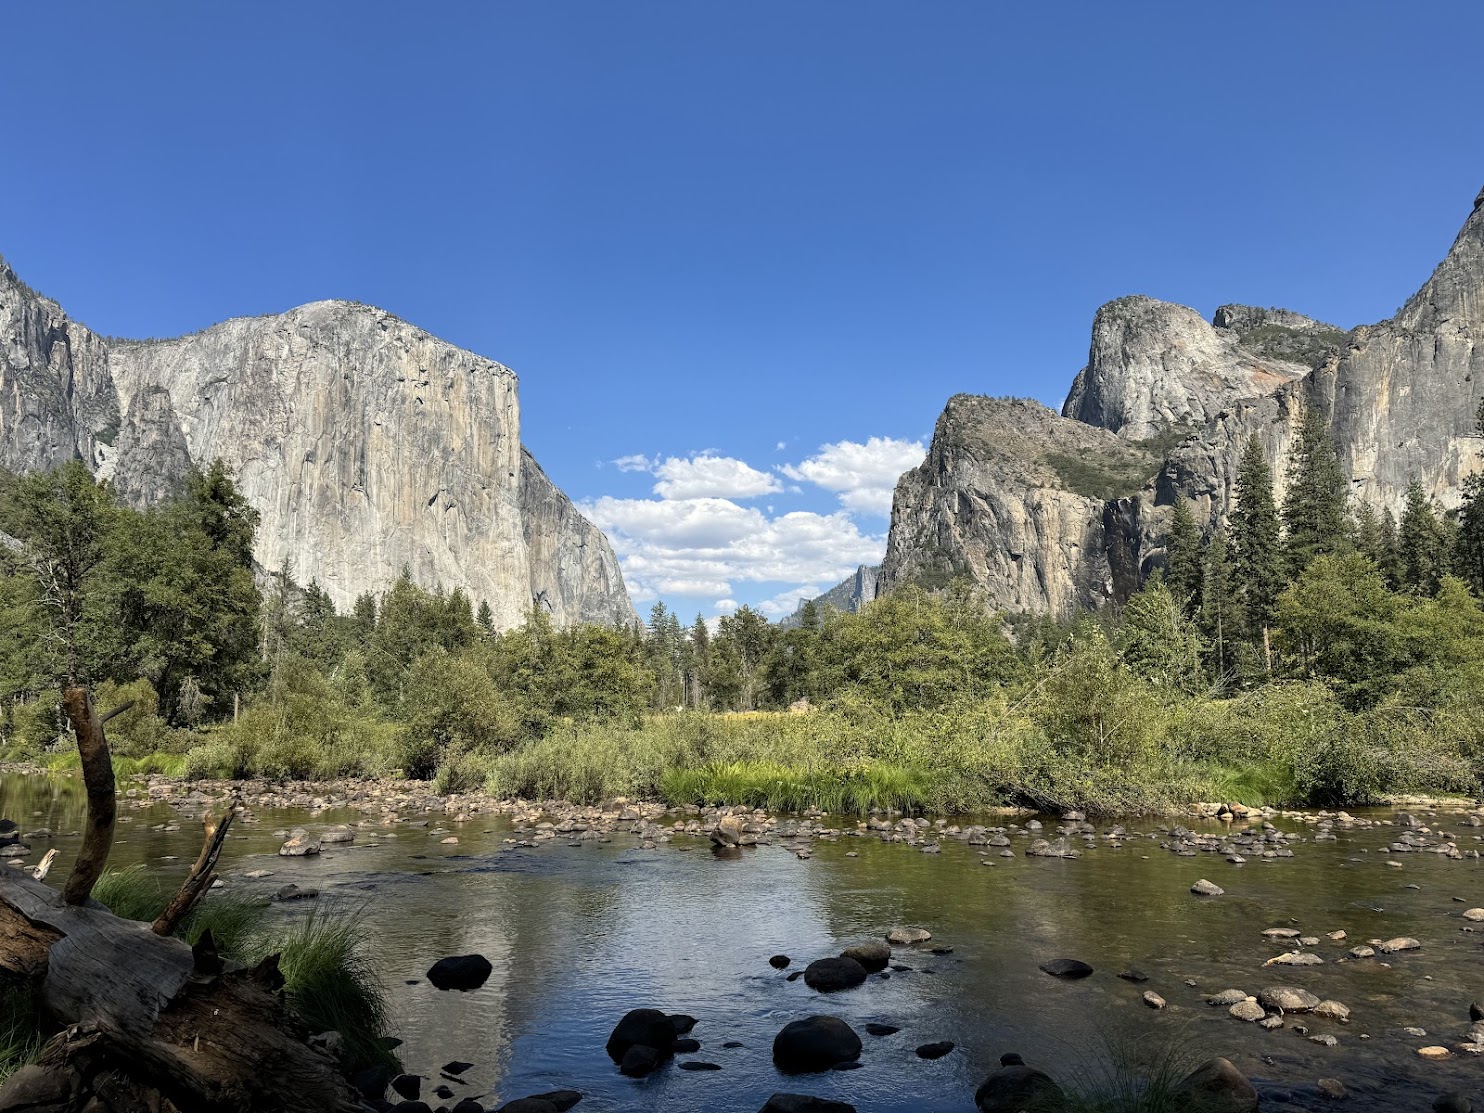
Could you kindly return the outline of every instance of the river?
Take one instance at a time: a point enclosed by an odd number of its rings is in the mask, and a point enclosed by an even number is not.
[[[1459,913],[1484,903],[1479,858],[1385,853],[1400,832],[1388,824],[1335,830],[1336,841],[1313,841],[1313,823],[1276,816],[1275,827],[1298,834],[1292,857],[1228,864],[1221,855],[1179,856],[1161,847],[1171,821],[1123,820],[1132,837],[1116,848],[1103,839],[1074,859],[1024,857],[1027,838],[1012,831],[1013,857],[944,837],[940,854],[867,836],[815,841],[807,859],[778,844],[718,858],[704,839],[678,837],[649,849],[620,829],[610,840],[515,846],[509,817],[480,814],[461,824],[440,815],[427,827],[368,819],[357,809],[258,809],[235,827],[220,868],[227,888],[267,896],[286,882],[320,889],[319,905],[353,909],[371,931],[374,962],[387,984],[404,1067],[435,1081],[448,1060],[473,1062],[455,1095],[500,1100],[565,1087],[586,1095],[578,1111],[705,1110],[752,1112],[774,1091],[805,1092],[852,1103],[863,1113],[973,1113],[973,1091],[1009,1050],[1068,1083],[1116,1055],[1226,1055],[1260,1087],[1266,1109],[1320,1109],[1332,1104],[1315,1089],[1320,1077],[1342,1080],[1351,1110],[1425,1111],[1441,1091],[1478,1092],[1479,1059],[1461,1052],[1440,1063],[1421,1059],[1417,1048],[1464,1040],[1471,1000],[1484,997],[1484,938]],[[636,1006],[695,1015],[698,1058],[723,1067],[710,1073],[666,1067],[643,1081],[621,1077],[602,1049],[613,1023]],[[125,800],[112,864],[143,863],[169,883],[184,875],[201,844],[197,810],[138,797]],[[33,840],[32,861],[53,844],[61,851],[50,881],[65,879],[77,846],[83,803],[79,778],[9,773],[0,776],[0,815],[57,835]],[[900,971],[840,994],[820,995],[786,974],[897,925],[925,926],[950,954],[899,948]],[[786,1022],[818,1012],[841,1016],[863,1034],[861,1069],[801,1077],[780,1076],[770,1061],[771,1038]],[[1234,987],[1254,994],[1271,985],[1295,985],[1350,1006],[1349,1023],[1290,1014],[1287,1027],[1268,1032],[1206,1004],[1203,996]],[[423,976],[438,957],[480,952],[495,966],[487,985],[470,993],[436,991]],[[355,844],[303,859],[276,856],[285,829],[362,822]],[[1347,941],[1312,946],[1324,965],[1263,968],[1281,950],[1261,930],[1291,926],[1316,936],[1343,929]],[[1422,941],[1419,951],[1352,961],[1350,946],[1405,934]],[[1419,812],[1431,829],[1451,832],[1465,852],[1481,844],[1457,814]],[[1095,975],[1068,983],[1040,972],[1039,963],[1064,956],[1091,963]],[[920,1060],[913,1049],[939,1039],[958,1045],[944,1059]],[[1200,898],[1188,890],[1202,876],[1225,888],[1225,896]],[[273,916],[304,916],[311,901],[273,906]],[[901,1027],[883,1039],[864,1034],[869,1020]],[[1218,821],[1182,820],[1192,831],[1230,830]],[[1167,999],[1162,1011],[1142,1004],[1145,989]],[[767,962],[777,952],[795,959],[782,973]],[[1140,985],[1116,976],[1131,967],[1149,975]],[[1393,820],[1390,810],[1351,813],[1360,819]],[[1293,1029],[1339,1038],[1323,1047]]]

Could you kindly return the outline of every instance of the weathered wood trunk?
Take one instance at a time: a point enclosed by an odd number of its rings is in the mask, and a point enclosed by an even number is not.
[[[39,1064],[19,1070],[0,1090],[0,1113],[25,1110],[37,1113],[144,1113],[254,1113],[273,1109],[291,1113],[344,1113],[364,1107],[327,1053],[311,1048],[277,992],[281,982],[274,962],[256,971],[211,972],[216,964],[203,962],[198,970],[191,948],[181,941],[153,933],[148,925],[120,919],[95,904],[70,905],[55,891],[14,870],[0,872],[0,982],[31,985],[44,1014],[67,1027],[46,1046]]]

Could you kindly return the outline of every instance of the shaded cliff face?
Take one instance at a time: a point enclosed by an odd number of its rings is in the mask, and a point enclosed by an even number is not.
[[[530,571],[530,596],[534,605],[553,615],[559,623],[631,624],[639,620],[626,594],[617,559],[605,536],[579,513],[565,494],[552,483],[531,454],[522,448],[519,499]]]
[[[1250,439],[1259,441],[1273,467],[1280,502],[1289,450],[1306,406],[1324,413],[1354,496],[1400,513],[1407,486],[1415,477],[1446,507],[1457,506],[1463,479],[1484,469],[1484,439],[1474,434],[1484,375],[1484,196],[1482,191],[1454,245],[1428,282],[1392,320],[1348,332],[1289,310],[1222,305],[1209,325],[1192,310],[1142,297],[1118,299],[1097,312],[1088,366],[1077,375],[1058,421],[1113,438],[1155,457],[1148,478],[1129,491],[1095,490],[1066,468],[1032,468],[1025,462],[1077,437],[1034,404],[954,398],[940,419],[927,463],[898,482],[884,576],[889,587],[938,568],[933,575],[968,574],[1004,609],[1061,612],[1125,597],[1160,563],[1173,500],[1187,499],[1198,522],[1214,529],[1231,512],[1237,459]],[[1087,441],[1083,450],[1088,461],[1111,460],[1105,442]]]
[[[60,306],[30,290],[0,258],[0,466],[15,472],[57,467],[76,457],[95,467],[114,444],[119,426],[120,408],[109,371],[109,353],[102,339],[85,327],[69,319]]]
[[[967,576],[984,590],[992,607],[1012,612],[1065,613],[1079,607],[1095,607],[1115,596],[1130,558],[1113,544],[1126,528],[1119,520],[1120,506],[1156,474],[1160,459],[1151,451],[1104,430],[1060,416],[1036,402],[961,395],[952,398],[937,424],[926,461],[898,481],[882,578],[883,591],[911,583],[938,588],[954,577]]]
[[[488,601],[499,628],[518,625],[539,596],[557,624],[634,618],[611,548],[521,449],[516,375],[502,365],[450,345],[377,308],[342,302],[317,302],[272,317],[233,319],[190,336],[160,341],[105,342],[26,289],[8,271],[0,273],[0,385],[7,391],[0,401],[0,462],[19,471],[50,468],[78,455],[136,506],[153,504],[174,494],[189,467],[220,458],[230,467],[245,498],[262,516],[254,556],[268,570],[286,569],[299,584],[317,581],[343,612],[364,592],[384,592],[406,567],[422,586],[461,587],[475,602]]]
[[[827,591],[811,600],[801,600],[795,612],[781,619],[777,625],[785,629],[798,628],[801,624],[806,602],[812,602],[821,616],[828,610],[849,614],[859,613],[865,605],[877,598],[881,569],[881,565],[860,565],[853,574]]]

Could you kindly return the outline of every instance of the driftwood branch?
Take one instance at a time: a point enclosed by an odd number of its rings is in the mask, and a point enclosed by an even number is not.
[[[210,886],[214,876],[214,870],[223,848],[224,843],[240,802],[236,797],[229,802],[226,812],[217,820],[208,815],[203,818],[205,841],[199,856],[188,877],[152,926],[152,930],[156,935],[169,936],[195,906]]]
[[[87,814],[82,845],[72,872],[64,888],[64,900],[70,905],[80,905],[88,900],[95,884],[105,869],[113,841],[116,816],[116,784],[111,758],[103,728],[103,721],[96,716],[87,688],[72,685],[64,691],[63,706],[77,739],[87,800]]]
[[[43,881],[49,873],[51,867],[59,852],[55,847],[48,850],[39,863],[35,866],[29,868],[25,871],[36,880]]]

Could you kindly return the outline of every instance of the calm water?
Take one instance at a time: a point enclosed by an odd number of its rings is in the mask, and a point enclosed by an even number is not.
[[[465,824],[360,828],[357,844],[303,860],[276,857],[282,828],[360,821],[356,811],[259,812],[235,830],[221,868],[230,888],[266,895],[288,881],[322,890],[321,903],[356,907],[374,933],[374,958],[390,989],[404,1066],[434,1079],[449,1059],[475,1063],[456,1094],[504,1099],[561,1087],[585,1093],[580,1110],[754,1111],[777,1089],[848,1100],[864,1113],[973,1113],[972,1091],[1011,1049],[1066,1080],[1073,1064],[1095,1064],[1123,1044],[1154,1053],[1173,1044],[1231,1058],[1265,1091],[1264,1109],[1325,1109],[1315,1081],[1337,1077],[1350,1089],[1349,1110],[1428,1110],[1439,1091],[1458,1089],[1479,1098],[1481,1062],[1462,1053],[1441,1064],[1420,1060],[1415,1049],[1464,1039],[1470,1000],[1484,997],[1484,933],[1466,933],[1460,911],[1484,904],[1480,860],[1407,853],[1391,868],[1381,852],[1397,829],[1338,831],[1339,842],[1296,842],[1294,858],[1232,866],[1217,855],[1178,858],[1147,838],[1088,851],[1076,860],[992,857],[985,867],[978,849],[945,838],[940,856],[864,837],[817,843],[808,861],[777,845],[747,850],[739,859],[715,858],[703,840],[681,838],[646,851],[628,834],[571,848],[559,838],[536,849],[511,848],[509,823],[483,815]],[[825,998],[769,967],[770,954],[793,955],[795,968],[899,924],[926,926],[952,955],[901,952],[912,971]],[[642,1005],[695,1015],[700,1059],[721,1064],[720,1072],[661,1071],[642,1082],[621,1077],[602,1051],[608,1032],[624,1010]],[[1351,1022],[1290,1018],[1341,1041],[1334,1049],[1316,1045],[1288,1028],[1268,1033],[1203,1003],[1204,993],[1294,984],[1351,1006]],[[787,1021],[815,1013],[838,1014],[858,1028],[866,1045],[860,1070],[787,1079],[770,1065],[771,1038]],[[183,876],[200,846],[199,823],[171,805],[126,801],[113,864],[145,863],[168,879]],[[83,812],[79,781],[8,774],[0,778],[0,815],[59,832],[53,882],[66,878]],[[1309,968],[1262,967],[1279,950],[1259,934],[1270,926],[1293,926],[1315,936],[1343,928],[1349,940],[1313,948],[1327,963]],[[495,966],[487,986],[470,994],[442,993],[420,980],[437,957],[482,952]],[[1424,948],[1386,960],[1334,962],[1357,942],[1414,935]],[[1097,968],[1094,977],[1068,984],[1041,974],[1037,964],[1056,957],[1078,957]],[[1463,849],[1482,845],[1455,819],[1423,815],[1432,828],[1455,832]],[[915,1046],[946,1038],[959,1046],[943,1060],[917,1060]],[[1225,887],[1227,896],[1199,900],[1186,890],[1203,875]],[[872,1019],[901,1026],[900,1034],[876,1040],[862,1032]],[[1163,995],[1170,1007],[1154,1012],[1139,1001],[1145,988]],[[1150,976],[1137,987],[1114,976],[1132,965]],[[274,916],[304,915],[303,905],[275,906]],[[257,882],[242,875],[255,868],[273,872]],[[1135,820],[1129,831],[1152,832],[1154,823]],[[32,862],[52,843],[36,839]]]

